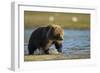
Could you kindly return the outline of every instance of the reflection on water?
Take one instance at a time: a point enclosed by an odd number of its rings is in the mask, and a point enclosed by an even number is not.
[[[62,51],[63,49],[63,54],[68,55],[77,55],[75,54],[80,55],[90,55],[90,31],[88,30],[66,30],[65,28],[64,33],[64,37],[63,46]],[[28,53],[27,48],[28,41],[31,34],[33,30],[32,29],[29,29],[25,30],[24,36],[24,40],[25,44],[24,43],[25,54],[27,54]],[[54,47],[53,45],[52,47]]]

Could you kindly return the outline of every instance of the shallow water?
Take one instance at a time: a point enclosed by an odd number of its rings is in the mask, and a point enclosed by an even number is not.
[[[66,30],[65,28],[64,33],[64,38],[62,50],[64,55],[70,55],[68,56],[73,55],[79,56],[81,55],[85,56],[83,55],[88,56],[90,55],[90,31],[88,30]],[[25,42],[24,47],[25,51],[24,49],[25,54],[28,54],[27,46],[29,38],[33,30],[31,29],[27,29],[26,31],[25,29],[24,36],[24,44]],[[54,46],[50,46],[53,48],[54,48]]]

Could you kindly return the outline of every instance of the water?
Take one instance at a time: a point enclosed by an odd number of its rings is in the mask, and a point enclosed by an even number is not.
[[[68,55],[80,55],[78,56],[82,55],[86,55],[84,56],[90,55],[90,31],[88,30],[66,30],[65,28],[64,32],[64,36],[63,47],[62,48],[63,54]],[[28,53],[27,46],[28,41],[31,34],[33,30],[31,29],[27,29],[26,31],[25,29],[24,39],[25,45],[24,43],[25,53],[26,55]],[[53,48],[55,47],[53,46],[52,46]]]

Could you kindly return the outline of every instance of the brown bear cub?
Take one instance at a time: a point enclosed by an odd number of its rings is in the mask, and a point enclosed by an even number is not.
[[[64,34],[64,30],[58,25],[49,25],[45,27],[40,27],[38,28],[34,31],[33,31],[29,40],[28,46],[28,50],[30,55],[34,54],[34,51],[37,49],[42,49],[43,50],[45,54],[49,54],[49,47],[54,44],[56,49],[57,49],[58,52],[62,52],[62,48],[61,50],[62,46],[62,43]]]

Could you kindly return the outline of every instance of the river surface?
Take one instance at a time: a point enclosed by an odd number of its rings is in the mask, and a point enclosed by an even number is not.
[[[90,56],[90,30],[66,30],[65,28],[64,33],[64,38],[62,50],[63,54],[66,55],[72,56],[73,55],[74,56],[75,55],[79,57],[83,55],[83,58],[89,58]],[[28,54],[27,46],[29,39],[29,38],[31,34],[34,30],[32,29],[26,29],[24,32],[24,53],[27,54]],[[54,46],[50,46],[53,47],[54,49]]]

